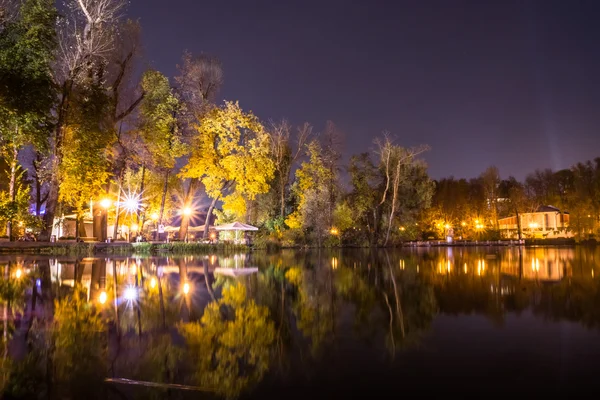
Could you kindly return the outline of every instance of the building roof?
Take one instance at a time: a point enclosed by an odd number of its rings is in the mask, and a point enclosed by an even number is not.
[[[560,212],[560,209],[557,208],[551,205],[542,205],[541,207],[540,205],[536,211],[537,212]]]

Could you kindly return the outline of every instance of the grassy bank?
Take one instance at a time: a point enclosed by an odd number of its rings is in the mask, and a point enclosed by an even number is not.
[[[56,255],[90,256],[99,254],[118,255],[139,254],[144,255],[167,254],[202,254],[240,252],[249,251],[249,247],[245,245],[237,245],[220,243],[215,245],[209,244],[175,242],[171,243],[104,243],[94,242],[88,243],[66,242],[48,243],[50,242],[0,242],[0,254],[23,254]]]

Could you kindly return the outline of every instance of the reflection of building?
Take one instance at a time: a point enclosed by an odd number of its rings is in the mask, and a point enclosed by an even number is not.
[[[523,238],[566,238],[573,236],[568,230],[569,218],[569,213],[562,213],[559,209],[552,206],[540,206],[535,212],[519,214],[520,225]],[[501,233],[506,238],[518,238],[518,231],[517,216],[503,218],[498,220]]]
[[[558,281],[568,274],[568,261],[573,260],[573,254],[572,249],[548,248],[523,248],[510,252],[501,259],[500,265],[502,273],[508,275],[519,276],[526,279],[545,281]]]

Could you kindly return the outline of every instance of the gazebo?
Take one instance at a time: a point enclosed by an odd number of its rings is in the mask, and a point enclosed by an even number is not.
[[[238,221],[232,223],[221,225],[215,226],[215,230],[220,231],[235,231],[235,241],[239,243],[239,232],[248,231],[258,231],[257,227],[239,222]]]

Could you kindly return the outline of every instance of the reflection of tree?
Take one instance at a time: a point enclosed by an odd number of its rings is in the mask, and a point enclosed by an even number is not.
[[[56,383],[63,384],[73,398],[81,398],[85,395],[89,396],[95,385],[100,383],[106,368],[106,354],[107,348],[105,326],[100,313],[93,305],[87,302],[87,296],[85,291],[81,286],[76,286],[73,294],[56,303],[51,342],[51,356],[55,371],[54,378]]]
[[[323,275],[332,273],[324,268],[310,269],[301,269],[297,267],[292,267],[286,272],[285,277],[296,288],[296,294],[292,309],[296,319],[296,326],[305,338],[310,341],[312,351],[316,354],[332,335],[334,327],[333,314],[333,305],[331,293],[327,290],[328,276]]]
[[[425,332],[429,329],[434,316],[437,312],[437,304],[432,285],[428,284],[417,274],[412,271],[401,270],[397,268],[393,268],[387,251],[385,263],[381,263],[384,281],[381,291],[385,309],[389,315],[388,328],[388,342],[392,355],[400,348],[416,344]]]
[[[241,283],[223,289],[223,296],[220,300],[210,303],[206,308],[200,322],[179,324],[179,331],[184,337],[188,346],[188,353],[193,364],[195,381],[201,386],[213,390],[228,397],[235,397],[250,385],[257,383],[268,370],[271,356],[271,347],[275,336],[274,327],[266,307],[259,306],[252,300],[247,298],[246,289]]]
[[[543,287],[538,302],[533,306],[534,313],[556,321],[563,320],[578,322],[589,328],[596,328],[600,327],[600,309],[597,304],[600,304],[600,283],[596,280],[581,277],[575,278],[565,279],[554,285]]]

